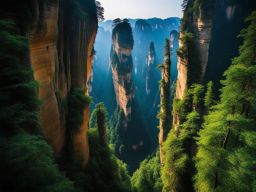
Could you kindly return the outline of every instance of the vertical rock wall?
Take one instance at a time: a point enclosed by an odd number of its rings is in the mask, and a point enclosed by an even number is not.
[[[91,71],[91,61],[93,54],[93,46],[97,30],[97,19],[96,12],[86,17],[78,14],[77,10],[70,7],[70,1],[66,0],[54,0],[45,4],[46,8],[42,15],[40,12],[40,4],[35,4],[36,9],[39,10],[38,14],[42,16],[35,22],[36,24],[31,32],[29,39],[30,43],[30,57],[35,79],[39,81],[40,85],[39,92],[39,97],[42,102],[40,110],[40,115],[42,131],[47,140],[53,147],[56,152],[60,153],[65,145],[66,131],[66,118],[68,109],[66,102],[68,94],[72,88],[81,88],[86,95],[87,89],[86,85]],[[83,114],[84,120],[79,131],[72,133],[72,143],[74,152],[81,156],[85,165],[89,157],[89,149],[87,135],[89,116],[89,107],[88,105]],[[96,3],[92,0],[88,0],[88,3]],[[46,23],[39,27],[40,22]],[[86,6],[81,8],[86,12]]]
[[[116,25],[113,30],[112,39],[113,43],[111,53],[111,64],[113,81],[115,92],[117,105],[122,109],[128,121],[130,119],[131,111],[131,104],[133,96],[133,85],[131,77],[132,73],[133,62],[131,53],[133,46],[133,41],[132,30],[129,23],[126,21],[122,21]]]

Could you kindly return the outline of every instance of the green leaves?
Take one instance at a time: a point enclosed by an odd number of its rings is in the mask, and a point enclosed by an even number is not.
[[[77,88],[72,90],[71,91],[68,97],[68,108],[67,125],[70,130],[74,131],[78,131],[83,122],[83,113],[87,105],[88,107],[91,102],[92,102],[92,98],[86,95],[85,94],[82,90]]]
[[[149,192],[147,191],[154,192],[161,192],[162,190],[162,183],[160,170],[161,166],[159,157],[159,153],[156,153],[155,155],[151,157],[144,160],[140,165],[139,169],[136,170],[133,175],[131,179],[133,190],[137,192]]]
[[[255,102],[256,88],[256,82],[255,77],[256,73],[255,62],[255,53],[256,49],[255,44],[256,29],[255,27],[256,13],[254,12],[250,18],[251,24],[248,28],[242,31],[242,35],[245,39],[243,44],[240,49],[240,56],[234,59],[233,64],[224,74],[226,80],[222,81],[223,87],[221,91],[220,103],[213,107],[211,112],[205,117],[204,129],[199,132],[198,146],[198,152],[196,158],[196,163],[197,173],[195,177],[195,187],[197,191],[239,191],[243,192],[255,190],[256,172],[255,174],[256,164],[256,153],[255,155],[256,146],[253,141],[256,137],[256,128],[255,130],[256,118],[255,114],[256,108]]]
[[[39,86],[38,82],[34,81],[33,77],[33,73],[27,60],[28,52],[28,42],[26,38],[17,34],[17,31],[15,23],[9,20],[0,20],[0,44],[2,45],[0,48],[0,61],[1,65],[0,68],[1,72],[0,77],[0,110],[1,132],[4,133],[14,133],[22,128],[31,132],[39,132],[39,122],[38,111],[40,102],[37,97],[37,90]]]
[[[63,191],[70,192],[75,191],[75,190],[71,182],[59,171],[57,166],[53,160],[53,152],[51,148],[42,137],[38,136],[32,136],[21,131],[18,135],[8,138],[0,137],[0,149],[1,160],[0,169],[1,185],[1,189],[6,189],[9,191],[15,191],[19,192],[26,191],[38,191],[53,192],[51,191],[59,192]]]

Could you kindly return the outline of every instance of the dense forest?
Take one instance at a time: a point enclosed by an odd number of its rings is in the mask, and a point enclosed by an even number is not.
[[[256,58],[256,2],[252,0],[182,0],[183,18],[154,19],[118,19],[104,22],[104,8],[99,1],[91,0],[32,0],[20,1],[11,0],[1,2],[0,11],[0,174],[0,192],[7,192],[195,192],[256,192]]]

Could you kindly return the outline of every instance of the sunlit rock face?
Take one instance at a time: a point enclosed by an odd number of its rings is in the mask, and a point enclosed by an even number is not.
[[[60,152],[64,144],[64,139],[65,129],[62,122],[60,121],[61,115],[59,110],[57,98],[55,93],[56,89],[55,79],[56,67],[58,64],[58,53],[57,49],[58,31],[58,24],[57,24],[59,16],[58,13],[58,3],[56,0],[56,4],[50,5],[44,14],[44,18],[45,24],[41,30],[34,29],[31,33],[30,38],[30,53],[31,61],[34,72],[34,78],[40,82],[39,97],[43,102],[40,109],[40,115],[42,130],[46,138],[52,145],[56,152]],[[37,6],[39,7],[39,3]]]
[[[46,139],[53,147],[56,153],[60,153],[67,144],[65,139],[67,132],[66,121],[68,108],[64,103],[69,93],[72,88],[81,88],[86,95],[87,90],[86,86],[91,70],[93,55],[93,46],[97,30],[97,19],[96,15],[89,19],[81,18],[77,18],[74,12],[70,11],[70,7],[67,1],[62,1],[54,0],[45,5],[45,10],[43,14],[38,11],[37,23],[32,30],[29,37],[30,51],[30,58],[34,74],[34,78],[40,83],[39,94],[39,98],[42,102],[40,109],[40,116],[42,131]],[[89,113],[89,105],[84,112],[84,121],[79,132],[72,133],[72,145],[75,153],[82,157],[83,165],[87,164],[89,157],[89,149],[87,136]],[[39,2],[35,1],[35,10],[41,10]]]
[[[177,66],[178,70],[178,76],[176,84],[176,98],[179,99],[183,98],[187,85],[187,80],[188,66],[187,68],[188,63],[188,59],[186,58],[184,58],[178,57],[178,62]],[[180,40],[179,40],[179,47],[183,48],[182,47],[184,46],[182,41]],[[183,33],[180,33],[180,39],[183,37]]]
[[[193,35],[193,37],[190,45],[183,45],[182,40],[185,32],[183,30],[180,34],[179,47],[182,48],[185,46],[188,46],[188,57],[182,58],[178,56],[178,66],[177,64],[178,72],[178,76],[176,90],[176,99],[182,99],[184,95],[188,85],[194,83],[202,82],[204,78],[208,62],[209,48],[212,35],[213,22],[214,12],[210,6],[203,7],[199,6],[197,13],[191,13],[189,16],[189,26],[186,27],[190,29],[190,31]],[[189,71],[188,69],[188,65],[191,66]]]
[[[183,45],[182,39],[184,35],[184,30],[180,34],[179,48],[180,47],[188,46],[188,50],[187,57],[178,57],[178,77],[176,87],[176,99],[182,99],[188,86],[194,83],[206,83],[210,81],[214,83],[216,92],[221,88],[220,81],[223,77],[223,73],[231,64],[231,59],[238,55],[238,48],[241,43],[241,38],[237,38],[241,30],[246,27],[245,19],[256,7],[256,1],[249,1],[239,0],[235,1],[221,0],[216,0],[214,6],[207,6],[199,7],[197,13],[193,12],[188,15],[188,25],[185,31],[189,29],[193,36],[191,43],[187,45]],[[174,127],[178,127],[179,123],[179,117],[175,114],[173,114],[173,121]],[[215,7],[215,9],[211,8]]]
[[[129,119],[131,114],[131,103],[133,96],[133,86],[131,77],[133,64],[131,52],[133,47],[133,41],[132,30],[129,23],[126,21],[120,21],[119,23],[115,24],[112,35],[112,39],[113,43],[111,53],[111,64],[113,81],[115,92],[117,105],[122,109],[124,113],[126,118]]]

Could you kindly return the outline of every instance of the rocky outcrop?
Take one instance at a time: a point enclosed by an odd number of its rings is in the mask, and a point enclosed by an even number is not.
[[[171,60],[170,53],[171,55],[170,44],[170,40],[166,39],[165,51],[164,58],[164,64],[161,65],[161,74],[162,78],[160,82],[160,111],[158,115],[159,119],[159,133],[158,138],[159,142],[160,154],[160,162],[163,163],[164,156],[163,145],[163,144],[166,139],[169,132],[171,128],[171,104],[170,100],[171,76]]]
[[[193,22],[194,27],[195,26],[193,35],[194,33],[194,42],[196,50],[196,51],[198,54],[198,58],[197,58],[200,64],[201,72],[200,77],[200,81],[202,81],[205,75],[207,64],[208,62],[209,48],[211,37],[212,26],[213,22],[212,18],[204,18],[201,16],[197,17],[199,18],[196,17]]]
[[[157,69],[156,68],[155,58],[156,56],[154,44],[155,43],[151,42],[150,45],[148,53],[146,60],[146,94],[148,95],[152,95],[152,93],[154,93],[156,88],[155,83],[155,74]],[[154,100],[154,95],[153,98]]]
[[[209,47],[211,38],[211,34],[213,25],[213,14],[210,7],[207,9],[201,4],[193,14],[193,12],[188,15],[188,23],[186,27],[193,36],[190,44],[188,41],[184,40],[187,32],[185,29],[182,32],[181,30],[179,44],[180,49],[185,49],[186,53],[186,56],[179,55],[178,60],[178,75],[176,91],[176,99],[182,99],[188,84],[199,82],[202,82],[203,78],[204,78],[208,61]],[[210,13],[205,14],[209,11]]]
[[[111,61],[112,75],[115,92],[117,105],[123,110],[125,116],[129,121],[131,113],[131,104],[133,96],[133,85],[131,77],[133,64],[131,52],[133,47],[133,41],[132,30],[129,23],[126,21],[122,21],[117,23],[113,30],[112,39],[113,43],[111,53]]]
[[[43,133],[46,138],[54,148],[56,152],[60,152],[64,143],[64,138],[65,130],[60,120],[61,116],[56,95],[55,75],[56,71],[56,66],[58,66],[58,54],[57,50],[58,30],[58,19],[59,15],[58,12],[59,6],[57,0],[55,4],[49,5],[45,13],[43,19],[47,25],[42,29],[38,30],[36,26],[32,32],[31,32],[29,40],[30,40],[30,52],[31,62],[34,73],[34,77],[40,84],[39,93],[39,97],[42,102],[40,110],[40,116],[42,129]]]
[[[183,98],[185,91],[187,87],[187,83],[188,79],[187,80],[188,74],[188,59],[180,56],[178,58],[178,62],[177,66],[178,70],[178,75],[176,83],[176,98],[179,99]],[[184,35],[181,31],[180,35],[179,44],[180,49],[184,48],[185,46],[182,40]]]
[[[60,153],[65,145],[67,145],[65,140],[67,131],[66,122],[66,117],[69,115],[67,105],[65,104],[67,96],[72,88],[81,88],[86,95],[87,89],[86,85],[91,71],[93,53],[93,46],[97,30],[97,19],[96,10],[87,16],[79,15],[79,11],[88,12],[88,8],[84,7],[78,3],[79,9],[70,9],[70,1],[62,0],[55,0],[47,3],[44,13],[38,13],[40,16],[37,21],[30,34],[29,42],[30,46],[30,55],[32,67],[34,71],[34,77],[40,84],[39,93],[39,97],[42,102],[40,110],[40,115],[42,131],[47,140],[53,147],[56,152]],[[87,135],[89,112],[89,106],[87,106],[83,113],[84,119],[80,130],[72,134],[72,143],[74,152],[83,158],[83,166],[87,163],[89,156],[89,149]],[[88,0],[88,3],[92,4],[96,9],[94,0]],[[40,10],[40,3],[35,5],[37,10]],[[42,21],[46,25],[39,26]]]
[[[242,28],[245,28],[244,20],[249,14],[253,10],[255,9],[256,3],[250,2],[246,2],[242,0],[232,1],[213,0],[211,1],[205,1],[196,5],[196,1],[189,1],[189,2],[185,11],[179,39],[178,64],[178,76],[176,88],[176,99],[183,99],[187,88],[194,83],[206,83],[209,81],[213,81],[216,89],[215,92],[221,87],[219,82],[222,77],[224,71],[230,66],[232,58],[238,55],[238,48],[241,40],[237,38]],[[173,118],[173,124],[176,129],[179,124],[179,118],[174,111]],[[192,36],[188,41],[188,31]]]

